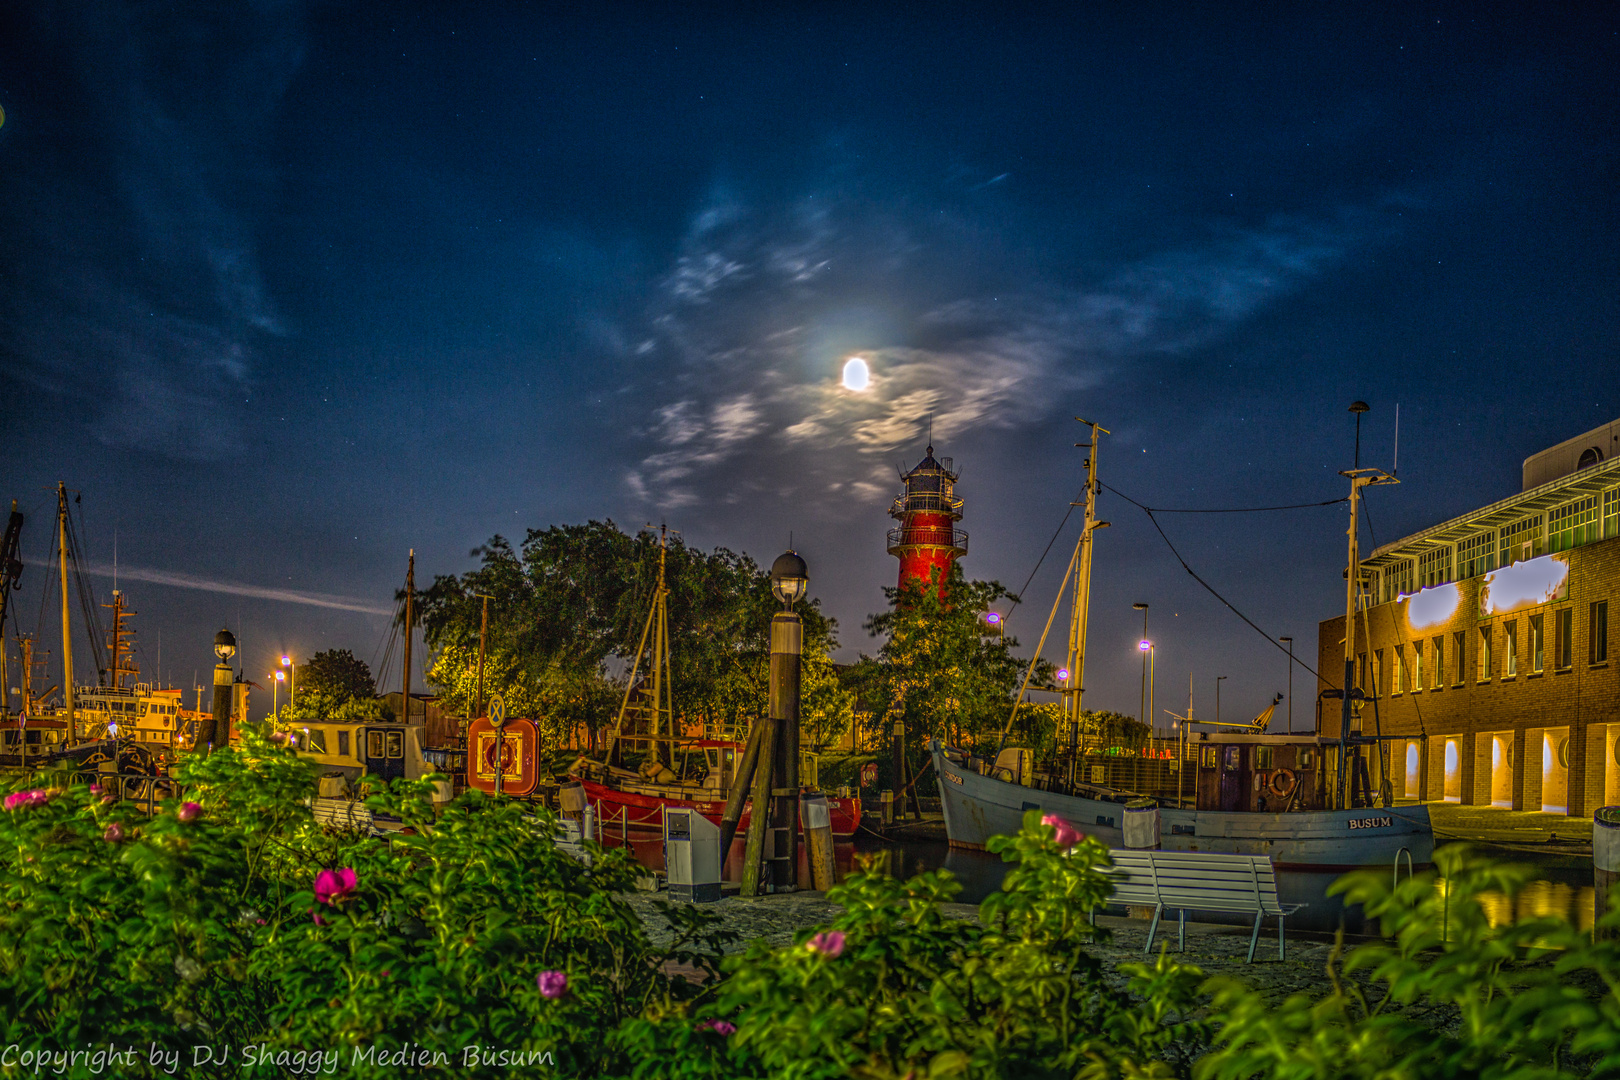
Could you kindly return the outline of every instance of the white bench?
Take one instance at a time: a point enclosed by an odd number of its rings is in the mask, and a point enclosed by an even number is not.
[[[1247,961],[1253,961],[1263,918],[1271,914],[1278,919],[1278,960],[1285,959],[1284,918],[1304,905],[1284,905],[1278,899],[1275,872],[1268,856],[1138,850],[1110,850],[1114,866],[1109,872],[1115,879],[1112,902],[1130,906],[1153,906],[1154,912],[1144,952],[1151,952],[1160,918],[1167,909],[1179,913],[1178,949],[1185,950],[1186,911],[1254,914],[1254,921]]]
[[[318,796],[311,799],[310,803],[316,823],[369,836],[381,835],[371,811],[363,801]]]

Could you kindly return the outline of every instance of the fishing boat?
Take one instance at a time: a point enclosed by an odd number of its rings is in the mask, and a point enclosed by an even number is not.
[[[1075,769],[1036,771],[1030,751],[1006,745],[1035,670],[1032,664],[994,752],[987,760],[934,739],[928,746],[938,777],[947,834],[952,847],[983,849],[992,835],[1015,833],[1031,808],[1058,815],[1111,847],[1153,847],[1173,851],[1268,855],[1279,869],[1326,875],[1366,867],[1391,868],[1398,858],[1420,869],[1432,862],[1433,836],[1426,806],[1394,806],[1387,795],[1378,800],[1355,778],[1367,775],[1362,751],[1380,745],[1379,737],[1360,734],[1358,689],[1340,697],[1346,714],[1341,736],[1267,734],[1276,702],[1249,723],[1219,725],[1195,719],[1189,705],[1174,756],[1178,783],[1190,772],[1191,804],[1179,787],[1174,795],[1080,782]],[[1097,460],[1104,428],[1085,420],[1091,430],[1086,461],[1085,522],[1036,652],[1040,656],[1060,605],[1073,584],[1067,665],[1058,674],[1063,685],[1045,688],[1062,696],[1069,743],[1074,746],[1085,720],[1081,709],[1093,540],[1096,530]],[[1352,494],[1349,567],[1359,566],[1354,545],[1356,499]],[[1373,482],[1368,469],[1350,473],[1354,493]]]
[[[667,538],[661,529],[657,581],[645,626],[628,677],[625,694],[602,760],[582,756],[569,770],[570,781],[578,786],[604,826],[616,821],[625,829],[661,831],[666,810],[691,809],[720,825],[737,771],[744,764],[745,744],[731,740],[694,737],[679,732],[673,705],[665,579]],[[839,794],[827,798],[834,838],[850,838],[859,827],[861,813],[860,796]],[[810,751],[799,752],[800,787],[806,791],[818,791],[817,756]],[[646,751],[638,770],[624,767],[625,749]],[[753,810],[751,800],[745,802],[736,832],[744,836]]]

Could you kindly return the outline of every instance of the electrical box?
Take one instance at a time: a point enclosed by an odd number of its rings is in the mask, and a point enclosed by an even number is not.
[[[668,889],[672,899],[695,903],[718,902],[721,898],[722,861],[720,847],[720,829],[696,810],[666,808],[663,821],[665,858]]]

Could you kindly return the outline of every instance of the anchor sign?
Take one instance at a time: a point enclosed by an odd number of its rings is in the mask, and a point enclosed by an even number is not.
[[[497,728],[504,727],[506,722],[504,702],[498,694],[491,698],[488,709],[488,714],[491,724]]]

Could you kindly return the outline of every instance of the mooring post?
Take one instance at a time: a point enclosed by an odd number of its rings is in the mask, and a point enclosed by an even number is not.
[[[751,784],[759,758],[759,753],[764,731],[769,724],[769,719],[757,720],[752,726],[737,773],[731,779],[727,800],[720,825],[721,831],[720,843],[722,864],[726,858],[736,834],[743,809],[749,798]]]
[[[773,782],[776,736],[776,722],[767,718],[759,723],[761,737],[752,791],[752,809],[747,835],[740,895],[751,897],[759,895],[764,846],[769,817],[770,794]]]
[[[786,861],[778,864],[778,878],[774,883],[780,889],[792,889],[797,882],[799,819],[799,739],[802,626],[799,616],[791,612],[779,612],[773,618],[771,632],[770,678],[770,714],[779,739],[776,757],[780,765],[780,785],[773,781],[773,793],[779,799],[772,809],[772,827],[786,830]]]

